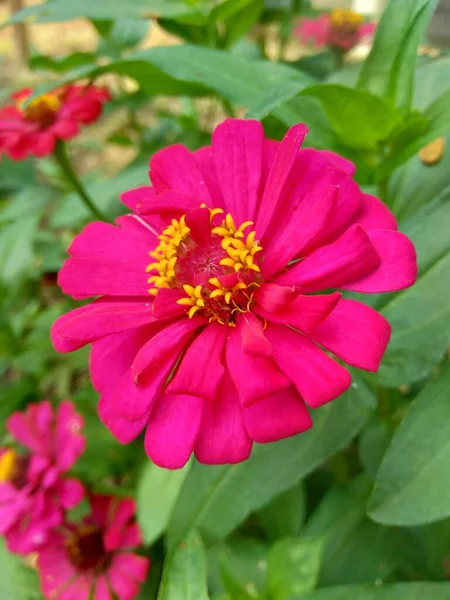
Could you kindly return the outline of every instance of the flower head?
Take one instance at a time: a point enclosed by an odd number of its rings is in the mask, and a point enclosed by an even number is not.
[[[72,403],[67,401],[62,402],[54,415],[50,402],[44,401],[40,403],[29,405],[25,412],[16,412],[9,418],[7,427],[10,434],[21,449],[3,448],[0,452],[0,533],[5,535],[10,551],[24,553],[31,552],[45,542],[49,529],[62,523],[65,509],[74,507],[83,497],[83,488],[78,481],[62,477],[74,464],[85,448],[85,439],[81,432],[83,422],[81,416],[75,412]]]
[[[30,155],[41,157],[49,154],[54,151],[57,140],[67,140],[73,138],[79,133],[80,125],[86,125],[95,122],[99,117],[102,111],[102,105],[111,97],[106,89],[94,86],[70,85],[40,96],[27,103],[27,100],[32,93],[32,89],[25,89],[12,95],[13,103],[0,110],[0,158],[4,153],[14,160],[21,160]]]
[[[376,27],[376,23],[364,23],[362,15],[353,11],[345,9],[336,9],[327,14],[323,14],[316,18],[312,19],[303,19],[295,30],[295,34],[302,43],[312,43],[318,47],[329,46],[339,48],[348,51],[356,45],[363,39],[373,35]]]
[[[260,122],[228,119],[214,131],[212,145],[191,153],[180,144],[155,153],[149,167],[153,185],[126,192],[121,199],[134,213],[117,219],[117,225],[92,223],[74,240],[69,250],[71,255],[58,276],[63,291],[77,298],[102,297],[61,317],[51,329],[55,349],[66,353],[92,342],[90,368],[94,386],[100,393],[99,416],[121,442],[130,442],[146,428],[145,449],[155,463],[170,468],[182,467],[193,451],[202,463],[240,462],[249,456],[253,442],[270,442],[302,432],[313,425],[307,407],[317,407],[341,395],[351,383],[350,372],[324,352],[325,348],[349,364],[371,371],[377,370],[390,336],[390,324],[373,309],[355,300],[342,299],[339,290],[383,292],[401,289],[414,283],[417,268],[414,249],[407,237],[396,231],[396,220],[380,200],[362,192],[352,178],[354,167],[349,161],[330,152],[299,148],[307,132],[305,125],[294,126],[280,143],[266,138]]]
[[[145,581],[149,566],[148,559],[135,554],[135,548],[143,544],[138,526],[134,520],[135,506],[132,500],[121,500],[107,496],[92,496],[90,500],[92,513],[79,524],[66,523],[51,533],[46,544],[39,552],[37,564],[44,597],[49,600],[56,600],[72,598],[79,600],[89,600],[93,598],[105,600],[132,600],[139,593],[139,584]]]

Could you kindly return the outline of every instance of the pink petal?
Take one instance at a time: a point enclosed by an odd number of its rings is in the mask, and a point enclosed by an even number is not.
[[[74,257],[65,262],[59,274],[59,284],[65,293],[80,298],[98,295],[141,296],[148,298],[148,289],[146,267],[152,261],[147,254],[157,246],[156,236],[149,230],[141,228],[145,235],[133,235],[124,228],[105,223],[95,222],[88,225],[74,240],[69,249],[69,253]]]
[[[216,398],[211,402],[205,402],[200,428],[195,446],[195,455],[199,462],[206,464],[233,464],[246,460],[251,453],[252,443],[244,427],[241,407],[238,398],[237,392],[230,378],[225,375]]]
[[[84,489],[82,483],[74,479],[64,479],[59,481],[56,490],[57,495],[60,503],[65,509],[69,509],[73,508],[79,504],[83,498],[84,494]]]
[[[69,586],[60,591],[58,596],[58,600],[89,600],[94,583],[94,579],[89,578],[89,576],[81,576],[79,575],[73,583],[69,584]]]
[[[121,534],[120,543],[120,550],[128,549],[133,549],[144,545],[143,537],[138,524],[135,522],[133,522],[128,524],[126,528],[122,530]]]
[[[82,307],[64,315],[57,320],[52,327],[51,336],[54,347],[60,352],[69,352],[77,349],[100,338],[142,326],[154,322],[156,318],[152,311],[152,302],[149,298],[147,302],[142,300],[126,302],[118,301],[105,301],[93,303],[87,307]],[[159,323],[155,325],[156,330],[160,327]]]
[[[204,401],[200,398],[188,395],[170,394],[164,394],[158,399],[147,428],[145,439],[145,450],[150,459],[158,466],[169,469],[178,469],[183,467],[187,462],[192,454],[199,429]]]
[[[215,166],[215,160],[213,151],[211,146],[205,146],[193,152],[193,154],[197,167],[201,172],[211,200],[210,207],[217,207],[224,208],[225,205]]]
[[[251,313],[244,313],[236,320],[236,326],[241,335],[242,341],[242,349],[244,353],[256,356],[271,356],[273,353],[273,348],[264,335],[262,323],[257,317],[257,316]]]
[[[69,401],[62,401],[58,408],[56,420],[56,448],[58,449],[56,455],[56,463],[61,473],[63,473],[69,470],[83,453],[86,447],[86,440],[85,436],[81,434],[84,424],[84,420],[80,414],[76,412],[73,403]]]
[[[112,389],[119,379],[132,364],[136,355],[140,349],[154,334],[154,326],[150,325],[121,333],[111,335],[93,342],[90,357],[90,370],[92,382],[97,391],[102,392],[108,389]]]
[[[275,360],[282,371],[287,375],[307,404],[314,408],[322,405],[341,395],[351,385],[351,375],[347,370],[329,357],[315,344],[307,338],[286,327],[269,325],[267,329],[267,335],[275,350]]]
[[[112,563],[112,567],[130,575],[135,580],[143,583],[146,579],[150,564],[148,559],[131,553],[122,553],[115,556]]]
[[[294,257],[302,255],[304,249],[326,230],[338,198],[339,186],[334,184],[337,172],[330,171],[317,176],[313,181],[309,189],[299,191],[299,195],[292,191],[282,208],[283,224],[278,218],[278,233],[274,233],[275,226],[270,226],[271,238],[264,247],[264,253],[261,267],[264,277],[268,279],[275,273],[284,268]],[[299,225],[301,229],[301,235],[299,235]]]
[[[108,576],[113,592],[117,595],[120,600],[132,600],[139,592],[139,587],[135,581],[130,578],[128,574],[125,574],[118,570],[109,569]]]
[[[200,317],[195,317],[191,319],[183,318],[170,324],[165,327],[149,340],[140,350],[134,360],[132,370],[133,374],[133,378],[136,383],[147,383],[153,380],[158,371],[171,369],[176,359],[187,342],[196,329],[205,324],[205,320]],[[163,380],[167,377],[168,373],[162,376]]]
[[[139,421],[149,414],[157,397],[161,392],[177,360],[188,340],[196,328],[205,322],[200,318],[195,317],[191,319],[183,319],[168,326],[153,337],[142,347],[136,356],[132,367],[128,369],[117,383],[109,398],[112,410],[121,417],[133,421]]]
[[[276,312],[283,308],[294,300],[299,294],[295,287],[296,286],[285,287],[272,283],[264,282],[258,290],[254,293],[254,298],[258,306],[262,307],[265,311],[272,312]]]
[[[103,574],[96,579],[95,590],[93,600],[113,600],[110,592],[108,583],[106,578]]]
[[[114,499],[108,513],[108,523],[103,538],[106,551],[116,551],[121,545],[121,539],[123,534],[129,526],[136,513],[136,505],[134,500],[130,498],[123,498],[122,500]]]
[[[365,276],[360,275],[351,281],[347,281],[342,287],[353,291],[369,293],[375,293],[397,291],[411,286],[417,278],[417,262],[415,248],[407,236],[397,231],[381,230],[372,230],[368,232],[370,239],[380,258],[380,266]]]
[[[304,296],[300,295],[283,309],[273,312],[266,311],[257,305],[254,310],[261,316],[269,321],[277,323],[289,325],[303,332],[307,333],[326,318],[334,308],[342,296],[339,292],[327,295]]]
[[[357,301],[346,299],[342,299],[326,320],[315,328],[311,334],[315,340],[346,362],[356,367],[371,371],[377,370],[390,339],[391,327],[387,320],[371,307]]]
[[[185,214],[189,211],[199,207],[199,203],[195,197],[187,196],[172,190],[164,190],[158,194],[152,195],[145,199],[139,201],[136,197],[138,214],[145,216],[159,214],[174,216]],[[126,192],[126,194],[136,193],[137,189],[130,192]]]
[[[397,223],[395,217],[382,201],[374,196],[367,194],[363,194],[363,201],[361,211],[357,217],[357,221],[365,230],[378,229],[382,229],[397,230]]]
[[[333,152],[326,150],[319,150],[320,154],[333,164],[350,176],[354,175],[356,171],[356,167],[354,163],[342,156]]]
[[[111,392],[105,392],[100,398],[98,408],[99,417],[102,422],[111,432],[120,443],[127,444],[134,440],[144,430],[149,418],[149,412],[144,414],[140,419],[131,421],[122,417],[117,414],[111,401]]]
[[[199,246],[206,246],[211,242],[210,221],[210,213],[209,209],[205,207],[206,208],[195,208],[186,214],[186,224],[190,230],[190,238]]]
[[[189,396],[195,396],[211,400],[214,399],[225,369],[222,364],[222,356],[228,328],[216,322],[209,324],[191,344],[183,357],[176,373],[166,390],[172,394],[185,394]]]
[[[226,347],[226,360],[228,369],[232,380],[238,391],[240,401],[245,407],[260,399],[280,391],[289,387],[289,380],[278,371],[275,364],[272,359],[264,356],[252,356],[244,352],[243,347],[241,333],[235,328],[230,328],[229,334]]]
[[[277,210],[279,210],[279,204],[282,198],[283,188],[290,173],[295,163],[298,151],[305,138],[308,131],[307,127],[303,124],[298,124],[289,130],[278,147],[277,152],[268,177],[258,213],[256,221],[256,230],[260,239],[262,239],[272,220]]]
[[[17,412],[10,416],[7,421],[7,429],[14,439],[33,452],[39,454],[50,455],[53,447],[53,423],[54,417],[52,407],[50,401],[45,401],[38,403],[29,405],[24,412]]]
[[[227,119],[215,129],[212,138],[212,147],[214,155],[217,175],[224,198],[226,211],[231,213],[236,223],[241,223],[255,218],[259,198],[261,178],[264,131],[262,125],[257,121],[233,119]]]
[[[276,278],[276,283],[280,285],[299,285],[303,292],[313,292],[336,287],[341,287],[374,270],[381,263],[377,252],[368,235],[358,224],[349,228],[335,243],[320,248]]]
[[[187,148],[179,144],[168,147],[154,154],[150,162],[150,177],[158,194],[167,188],[192,198],[195,198],[198,203],[197,206],[204,203],[208,206],[212,205],[210,195],[203,176],[196,163],[194,156],[189,152]]]
[[[152,200],[156,194],[155,190],[152,186],[146,185],[124,192],[120,195],[120,199],[123,204],[129,208],[134,212],[138,212],[137,211],[138,206],[142,203],[146,203]]]
[[[298,434],[312,427],[312,421],[307,409],[302,399],[294,389],[291,387],[279,393],[263,399],[244,409],[244,418],[246,430],[251,438],[258,443],[267,443],[277,441]]]
[[[179,289],[167,289],[163,288],[159,289],[152,306],[153,315],[157,319],[175,318],[183,315],[186,311],[186,307],[177,303],[177,300],[187,297],[184,291]]]

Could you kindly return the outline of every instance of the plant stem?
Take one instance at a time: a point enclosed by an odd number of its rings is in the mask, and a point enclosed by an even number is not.
[[[54,153],[55,158],[66,178],[78,195],[90,213],[97,219],[108,222],[109,220],[95,205],[81,182],[77,176],[71,164],[63,141],[58,141]]]

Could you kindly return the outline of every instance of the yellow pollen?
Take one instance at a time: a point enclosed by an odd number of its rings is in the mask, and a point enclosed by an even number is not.
[[[331,11],[330,16],[332,26],[339,28],[346,27],[355,28],[359,26],[363,21],[363,15],[348,9],[335,9]]]
[[[197,253],[197,246],[186,223],[184,214],[179,220],[173,219],[158,238],[160,242],[156,249],[148,254],[154,259],[145,270],[149,274],[148,283],[152,286],[149,290],[150,294],[157,295],[159,289],[182,289],[186,296],[177,300],[178,305],[185,306],[190,319],[199,312],[213,321],[234,326],[233,312],[248,312],[253,302],[253,294],[246,290],[251,286],[260,286],[255,279],[260,270],[255,258],[262,248],[256,239],[256,231],[243,232],[254,223],[248,220],[237,227],[231,214],[226,214],[219,226],[213,226],[212,221],[218,215],[224,214],[221,208],[210,209],[203,203],[199,208],[208,208],[210,215],[212,241],[217,238],[225,255],[216,259],[223,270],[223,276],[239,272],[239,281],[231,287],[224,287],[217,276],[208,279],[208,284],[192,286],[180,279],[191,252]],[[213,242],[213,248],[217,248],[217,242]]]
[[[60,109],[61,102],[57,94],[52,94],[48,93],[33,99],[25,108],[24,105],[27,99],[26,97],[16,102],[19,109],[28,120],[38,122],[44,121],[50,117]]]
[[[9,481],[14,473],[14,471],[17,461],[17,455],[15,451],[8,448],[2,455],[0,459],[0,482],[4,482]]]

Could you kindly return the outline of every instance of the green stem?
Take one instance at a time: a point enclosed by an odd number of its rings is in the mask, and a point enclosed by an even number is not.
[[[108,222],[109,220],[95,205],[73,169],[65,148],[64,142],[58,140],[54,153],[55,158],[66,178],[78,195],[90,213],[97,219]]]

